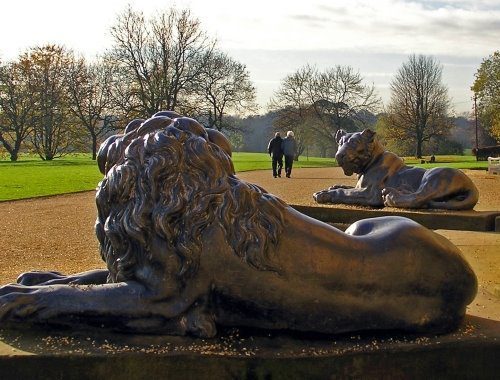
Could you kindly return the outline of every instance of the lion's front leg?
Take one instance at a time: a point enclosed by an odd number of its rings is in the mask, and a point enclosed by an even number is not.
[[[346,204],[353,204],[369,206],[378,207],[383,205],[381,190],[375,187],[357,188],[348,188],[338,187],[333,189],[327,189],[313,194],[313,198],[319,203],[328,203],[337,204],[341,203]]]
[[[32,271],[23,273],[18,277],[16,282],[19,284],[28,286],[41,285],[70,284],[88,285],[93,284],[102,284],[106,283],[109,271],[106,269],[98,269],[70,275],[65,275],[59,272],[53,271]]]
[[[331,186],[327,189],[325,190],[345,189],[350,189],[354,188],[354,186],[348,185],[341,185],[337,184],[332,186]]]
[[[175,299],[163,300],[149,290],[145,286],[133,281],[127,282],[99,285],[69,285],[25,286],[17,284],[6,285],[0,288],[0,323],[4,325],[9,324],[24,325],[39,324],[59,326],[82,327],[105,327],[117,331],[139,333],[163,333],[181,335],[189,333],[197,334],[201,336],[213,336],[215,332],[215,325],[209,325],[200,305],[193,307],[193,301],[181,295]]]
[[[45,283],[45,282],[66,277],[65,275],[60,272],[54,271],[31,271],[29,272],[25,272],[20,274],[17,279],[16,282],[19,284],[30,286],[31,285],[37,285]]]

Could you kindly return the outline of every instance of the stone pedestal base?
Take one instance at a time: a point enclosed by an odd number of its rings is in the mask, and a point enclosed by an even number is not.
[[[28,331],[2,331],[0,345],[0,379],[9,379],[171,379],[319,379],[342,378],[448,378],[452,379],[469,378],[494,379],[500,372],[500,322],[468,316],[458,331],[447,335],[435,336],[382,333],[360,333],[332,336],[313,336],[306,334],[294,335],[232,329],[224,332],[216,339],[196,339],[180,337],[150,336],[127,336],[108,333],[71,335],[53,331],[50,335],[45,332]]]
[[[500,232],[500,211],[459,211],[437,210],[414,210],[387,208],[374,209],[342,205],[321,205],[313,206],[297,205],[291,204],[290,206],[302,213],[318,220],[336,225],[347,226],[361,219],[385,216],[402,216],[413,220],[428,228],[433,229],[459,230],[468,231],[495,231]]]

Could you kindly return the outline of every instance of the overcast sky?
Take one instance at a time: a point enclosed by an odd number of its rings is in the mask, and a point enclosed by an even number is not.
[[[443,66],[443,82],[448,86],[454,109],[458,113],[470,111],[472,107],[470,87],[474,79],[474,75],[482,60],[500,48],[500,0],[442,1],[376,0],[287,0],[283,1],[267,0],[87,0],[81,1],[43,0],[2,0],[0,4],[0,58],[6,60],[13,59],[30,47],[46,43],[58,43],[91,57],[107,49],[111,44],[109,29],[116,17],[130,3],[135,10],[142,10],[147,14],[174,6],[181,8],[189,7],[194,15],[201,20],[203,29],[219,41],[219,46],[234,58],[247,65],[258,91],[258,100],[263,109],[283,78],[307,63],[317,65],[320,69],[337,65],[349,65],[358,70],[368,83],[374,83],[385,102],[390,98],[389,83],[394,74],[411,53],[435,56]]]

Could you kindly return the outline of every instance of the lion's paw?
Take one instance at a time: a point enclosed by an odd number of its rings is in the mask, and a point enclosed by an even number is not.
[[[346,186],[342,185],[337,185],[339,184],[331,186],[326,190],[335,190],[340,188],[344,188]]]
[[[382,196],[384,196],[392,194],[399,194],[399,190],[395,189],[397,188],[389,187],[385,187],[387,188],[383,188],[381,192],[382,194]]]
[[[186,329],[186,333],[202,338],[210,338],[214,337],[217,333],[217,329],[215,323],[214,318],[212,314],[205,311],[200,308],[194,308],[188,312],[188,313],[185,317]]]
[[[40,311],[44,309],[38,301],[36,294],[33,292],[23,292],[27,289],[22,289],[19,285],[11,284],[0,288],[0,321],[4,322],[10,320],[15,320],[24,319],[34,315],[38,315]]]
[[[333,199],[331,190],[323,190],[313,194],[313,196],[314,200],[318,203],[331,203]]]
[[[406,208],[413,208],[417,205],[415,197],[413,194],[393,188],[386,188],[382,190],[382,196],[385,206],[389,207]]]
[[[394,188],[385,188],[383,189],[382,190],[382,198],[385,206],[390,207],[396,207],[397,199],[398,199],[400,194],[398,190]]]
[[[200,338],[210,338],[214,337],[217,333],[217,328],[215,325],[215,319],[212,313],[209,312],[206,307],[205,302],[200,303],[195,303],[189,310],[182,318],[185,331],[188,334],[196,336]]]

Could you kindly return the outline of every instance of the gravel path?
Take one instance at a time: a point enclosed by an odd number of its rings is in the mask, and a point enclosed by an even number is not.
[[[335,184],[354,185],[357,181],[356,176],[347,177],[339,167],[333,168],[294,169],[292,173],[292,178],[272,178],[272,170],[266,171],[256,171],[239,173],[239,177],[249,182],[256,183],[287,202],[293,204],[317,205],[312,198],[312,194],[317,191],[324,189]],[[500,175],[488,175],[486,171],[470,170],[463,170],[474,182],[479,189],[480,197],[478,202],[474,209],[477,211],[483,211],[500,210]]]
[[[88,192],[27,200],[4,202],[0,203],[1,226],[0,235],[3,251],[0,257],[0,284],[14,281],[19,273],[30,270],[56,270],[66,273],[72,273],[91,269],[105,267],[98,254],[97,240],[94,235],[95,210],[94,191]],[[239,178],[258,184],[289,203],[314,204],[312,193],[337,183],[353,184],[356,178],[344,176],[339,168],[322,168],[320,169],[295,169],[292,174],[292,178],[272,178],[271,170],[240,173]],[[487,175],[485,171],[466,171],[480,189],[480,200],[475,210],[500,210],[500,176]]]

